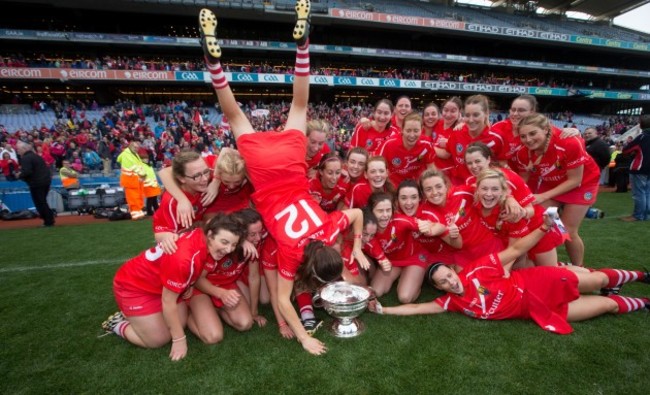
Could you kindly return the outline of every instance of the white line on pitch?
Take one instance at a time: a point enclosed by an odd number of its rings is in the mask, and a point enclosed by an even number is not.
[[[116,259],[87,261],[77,262],[64,263],[48,265],[40,266],[22,266],[16,267],[0,268],[0,273],[23,272],[29,271],[44,270],[75,267],[79,267],[96,265],[109,264],[121,263],[125,262],[127,258],[123,259],[117,258]]]

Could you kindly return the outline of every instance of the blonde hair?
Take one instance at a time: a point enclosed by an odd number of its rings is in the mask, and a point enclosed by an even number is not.
[[[422,117],[419,113],[415,112],[410,112],[412,113],[407,114],[404,119],[404,125],[409,121],[416,121],[422,125]]]
[[[315,119],[310,121],[307,124],[306,132],[306,136],[308,137],[312,131],[320,131],[326,134],[327,135],[329,135],[331,127],[329,123],[330,122],[328,122],[324,120]]]
[[[217,174],[240,175],[246,175],[245,163],[238,150],[232,149],[233,148],[223,147],[218,157],[216,165]]]
[[[551,132],[551,125],[547,117],[542,114],[535,113],[530,115],[529,115],[522,119],[517,126],[517,132],[519,133],[520,128],[523,126],[533,126]]]
[[[498,203],[501,207],[505,202],[509,188],[508,189],[507,181],[505,175],[501,171],[494,169],[485,169],[478,174],[476,181],[476,189],[474,195],[474,199],[475,203],[479,203],[478,193],[481,182],[488,179],[496,179],[499,183],[504,192],[500,198]]]

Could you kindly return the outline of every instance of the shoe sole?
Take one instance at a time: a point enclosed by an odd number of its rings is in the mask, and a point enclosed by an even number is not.
[[[211,11],[207,9],[201,9],[199,17],[199,23],[202,41],[202,45],[211,58],[218,59],[221,57],[221,49],[217,41],[216,33],[217,21],[215,14]]]
[[[318,330],[322,325],[323,323],[323,321],[319,321],[315,328],[308,330],[306,330],[306,331],[309,336],[313,336]]]
[[[298,41],[303,39],[307,31],[308,22],[310,15],[310,9],[311,7],[310,0],[298,0],[295,7],[296,15],[297,20],[293,32],[293,36],[294,40]]]

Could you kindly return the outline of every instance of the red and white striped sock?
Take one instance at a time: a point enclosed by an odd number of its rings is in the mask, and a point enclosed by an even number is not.
[[[206,60],[206,65],[210,74],[212,85],[214,89],[222,89],[228,86],[228,82],[227,81],[226,76],[219,61],[213,64]]]
[[[129,321],[124,321],[120,322],[113,328],[113,332],[119,336],[123,338],[125,338],[125,334],[126,328],[130,325]]]
[[[307,319],[311,319],[315,318],[314,312],[312,304],[312,295],[308,292],[303,292],[295,296],[299,308],[301,317],[303,320]]]
[[[623,284],[644,279],[646,275],[640,271],[632,271],[616,269],[596,269],[595,271],[604,273],[608,276],[609,281],[605,288],[617,287]]]
[[[295,66],[295,73],[294,71],[295,76],[310,76],[310,67],[309,44],[309,38],[304,45],[297,48]]]
[[[618,305],[619,309],[618,314],[623,314],[643,309],[650,299],[646,298],[639,298],[627,297],[616,295],[610,295],[605,297],[607,297],[615,301]]]

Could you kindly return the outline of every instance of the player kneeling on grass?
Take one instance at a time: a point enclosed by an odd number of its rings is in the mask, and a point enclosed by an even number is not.
[[[257,307],[260,284],[259,264],[256,259],[246,259],[243,249],[239,249],[226,255],[220,259],[206,263],[203,272],[197,281],[193,294],[189,302],[190,312],[188,319],[188,328],[206,344],[214,344],[220,342],[224,335],[222,320],[237,331],[245,331],[250,330],[255,322],[262,326],[266,324],[266,319],[257,314]],[[233,218],[237,219],[246,230],[246,238],[244,243],[255,251],[255,244],[259,243],[260,232],[263,228],[261,218],[255,210],[246,209],[232,214]],[[246,272],[248,273],[247,282],[251,287],[242,290],[238,283]],[[253,294],[253,298],[247,295],[249,292]]]
[[[449,311],[462,313],[472,318],[493,320],[512,319],[532,319],[546,331],[567,335],[573,331],[568,322],[585,320],[608,313],[621,314],[643,309],[650,310],[650,298],[623,297],[616,294],[602,295],[580,295],[586,293],[615,289],[624,283],[634,281],[650,283],[650,274],[645,272],[610,269],[593,270],[579,267],[553,267],[541,266],[511,271],[513,261],[537,243],[552,225],[552,220],[545,216],[543,225],[498,254],[491,254],[479,259],[464,267],[458,274],[445,264],[438,263],[428,267],[427,278],[435,287],[448,293],[430,302],[383,308],[379,302],[371,301],[369,310],[381,314],[404,315],[434,314]]]
[[[188,311],[184,300],[192,295],[194,285],[206,265],[213,265],[235,250],[243,236],[244,230],[240,222],[227,215],[221,215],[212,219],[201,229],[192,229],[180,234],[176,242],[177,248],[173,254],[165,254],[160,244],[129,260],[118,269],[113,282],[114,295],[120,311],[109,317],[101,326],[105,331],[114,333],[138,346],[146,348],[158,348],[172,341],[170,357],[174,361],[184,358],[187,352],[187,344],[184,329],[187,323]]]

